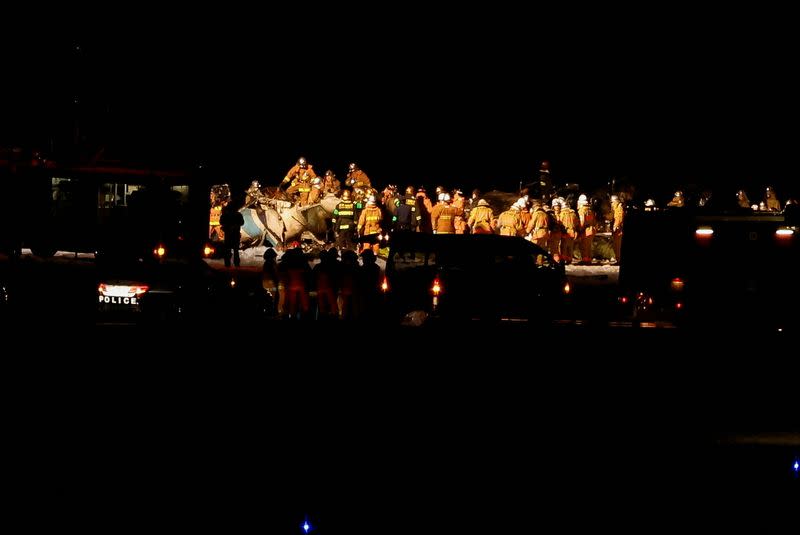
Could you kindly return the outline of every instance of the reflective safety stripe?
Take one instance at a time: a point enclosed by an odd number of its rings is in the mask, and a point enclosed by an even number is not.
[[[377,216],[367,216],[366,219],[368,221],[376,221],[380,218]]]
[[[353,215],[353,211],[351,210],[341,210],[343,211],[338,211],[337,214],[341,216],[351,216]]]
[[[351,226],[348,224],[344,225],[340,225],[339,228],[340,230],[347,229]]]

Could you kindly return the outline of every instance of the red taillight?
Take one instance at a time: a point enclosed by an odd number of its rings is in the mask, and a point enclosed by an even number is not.
[[[626,304],[628,301],[628,300],[627,296],[621,296],[619,299],[619,300],[622,304]]]
[[[681,308],[682,310],[683,306],[681,302],[676,302],[675,304],[675,308],[680,310]]]
[[[431,288],[433,295],[437,296],[441,293],[442,289],[441,281],[438,278],[434,279],[433,284]]]
[[[795,231],[791,228],[786,227],[788,228],[783,228],[777,229],[775,233],[778,238],[789,238],[793,236],[794,232]]]
[[[385,275],[384,277],[380,286],[380,287],[383,292],[387,292],[389,289],[388,279]]]

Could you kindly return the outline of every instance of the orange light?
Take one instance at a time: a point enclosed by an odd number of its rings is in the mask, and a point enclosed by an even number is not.
[[[571,287],[569,283],[570,282],[568,282],[564,284],[563,290],[564,294],[569,294],[571,291]]]
[[[683,291],[684,287],[684,281],[680,278],[677,277],[671,280],[670,286],[671,290],[677,292]]]
[[[215,251],[215,249],[213,247],[206,245],[203,250],[204,257],[205,256],[211,256]]]
[[[164,257],[166,252],[166,250],[163,245],[159,245],[155,250],[154,248],[154,254],[159,257]]]
[[[708,237],[712,236],[714,232],[712,228],[708,227],[699,227],[695,232],[696,236],[699,237]]]
[[[388,281],[388,280],[385,276],[383,279],[380,287],[383,292],[387,292],[389,288]]]
[[[433,294],[438,296],[441,292],[442,291],[441,284],[438,278],[436,278],[433,282],[432,290]]]
[[[234,278],[233,277],[230,281],[230,285],[233,289],[236,285],[236,279]]]

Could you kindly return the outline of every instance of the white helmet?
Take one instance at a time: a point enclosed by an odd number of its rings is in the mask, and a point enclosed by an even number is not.
[[[647,207],[653,207],[655,206],[655,202],[654,199],[651,198],[646,200],[645,205]]]
[[[585,194],[581,194],[578,199],[579,202],[588,202],[587,196]]]
[[[610,200],[612,202],[619,202],[619,197],[616,195],[611,195]]]

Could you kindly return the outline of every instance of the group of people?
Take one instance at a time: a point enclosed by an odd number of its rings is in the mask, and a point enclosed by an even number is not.
[[[300,247],[293,247],[286,250],[280,258],[274,248],[270,247],[265,251],[262,276],[263,286],[274,298],[276,316],[288,319],[309,319],[312,314],[311,299],[315,297],[317,319],[338,319],[349,320],[363,318],[375,318],[380,305],[382,272],[371,249],[363,250],[360,265],[356,251],[347,248],[341,251],[334,247],[321,251],[318,262],[312,269],[305,254]]]

